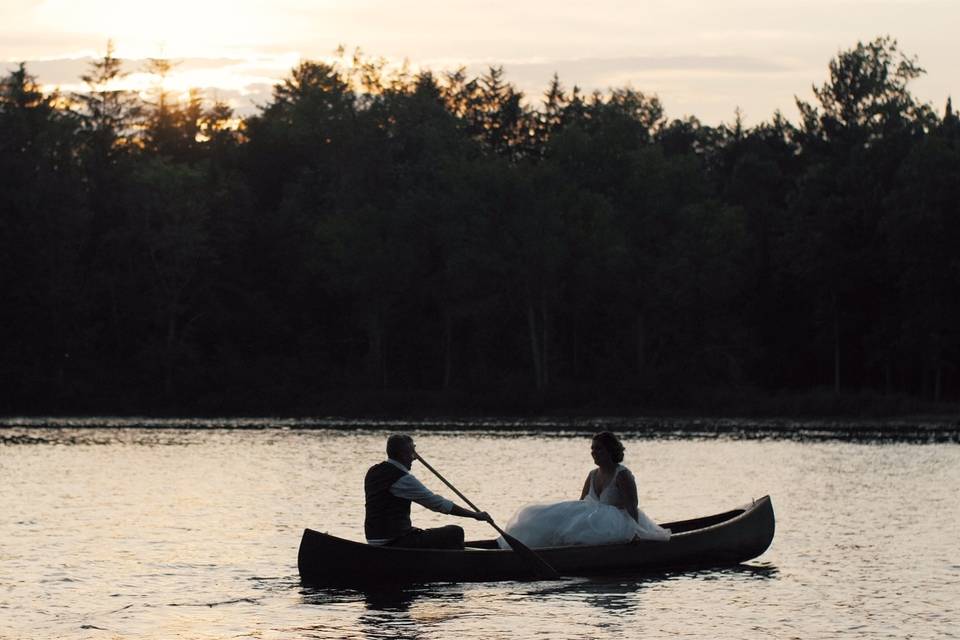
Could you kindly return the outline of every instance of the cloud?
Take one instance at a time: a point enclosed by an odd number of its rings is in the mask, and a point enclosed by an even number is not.
[[[508,76],[515,80],[547,82],[555,72],[570,82],[582,85],[593,84],[590,80],[599,77],[670,72],[697,73],[762,74],[788,73],[794,70],[794,66],[768,58],[757,58],[742,56],[634,56],[630,57],[606,58],[499,60],[459,62],[451,59],[428,61],[418,66],[437,70],[452,69],[464,65],[470,73],[481,74],[490,66],[504,66]],[[298,62],[298,56],[287,54],[279,56],[251,58],[197,58],[173,59],[172,74],[186,74],[202,72],[237,75],[260,79],[267,77],[279,80]],[[96,58],[90,57],[27,61],[27,70],[45,84],[52,85],[75,83],[87,71]],[[124,71],[135,73],[145,69],[148,59],[123,59]],[[15,67],[17,63],[9,62],[4,65],[7,72]]]
[[[468,65],[469,69],[502,64],[509,75],[527,76],[538,75],[548,78],[555,72],[579,83],[581,78],[617,73],[686,72],[749,74],[765,74],[791,72],[793,66],[767,58],[758,58],[743,56],[630,56],[632,57],[505,61],[501,63],[475,63]]]
[[[555,72],[568,91],[575,85],[587,93],[631,86],[651,95],[658,95],[673,115],[675,110],[685,113],[694,113],[704,121],[717,122],[729,117],[737,106],[750,105],[754,115],[765,117],[781,104],[792,105],[791,88],[804,87],[809,78],[807,70],[789,59],[760,58],[745,56],[687,56],[635,56],[625,57],[506,61],[502,63],[507,80],[517,86],[531,102],[537,102],[546,90]],[[490,66],[502,66],[493,61],[465,64],[468,75],[484,74]],[[780,90],[772,99],[757,101],[756,87]],[[449,63],[435,66],[449,69],[457,65]]]

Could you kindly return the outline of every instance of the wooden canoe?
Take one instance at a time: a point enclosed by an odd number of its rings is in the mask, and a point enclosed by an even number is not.
[[[775,519],[770,497],[766,496],[742,507],[710,516],[662,524],[674,533],[669,541],[636,541],[624,544],[539,548],[536,552],[563,576],[643,573],[665,569],[714,567],[740,563],[761,555],[771,544],[775,529]],[[495,540],[470,541],[464,550],[426,550],[373,546],[343,539],[305,528],[299,548],[298,566],[302,583],[317,585],[368,585],[436,582],[464,582],[527,579],[531,577],[530,569],[514,551],[498,549]]]

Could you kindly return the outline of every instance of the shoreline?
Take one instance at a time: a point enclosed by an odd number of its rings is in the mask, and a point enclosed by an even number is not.
[[[325,389],[308,393],[265,389],[249,394],[184,395],[167,398],[105,393],[81,398],[21,398],[0,403],[0,418],[21,416],[60,417],[126,416],[175,419],[184,417],[217,419],[242,417],[433,420],[438,419],[479,420],[499,418],[574,420],[598,418],[688,420],[804,421],[809,420],[838,422],[881,421],[960,423],[960,401],[933,402],[905,394],[884,394],[868,390],[835,393],[832,389],[819,388],[793,391],[765,391],[754,387],[734,388],[690,388],[665,395],[648,390],[628,393],[589,388],[554,389],[544,392],[517,389],[510,393],[422,389],[380,390],[358,389]]]
[[[818,404],[807,405],[800,400],[760,405],[738,405],[724,407],[694,406],[683,408],[631,406],[538,407],[474,407],[433,405],[416,407],[403,403],[337,403],[333,405],[302,405],[280,409],[275,407],[221,406],[216,409],[189,404],[165,406],[149,405],[138,407],[115,405],[52,408],[47,410],[0,410],[0,424],[15,419],[93,419],[97,418],[163,420],[262,420],[421,421],[425,422],[446,421],[524,421],[575,422],[596,420],[696,422],[700,421],[764,423],[806,422],[848,424],[912,424],[919,423],[960,425],[960,404],[947,403],[911,406],[913,410],[887,411],[888,407],[843,405],[844,410],[828,411],[829,407]],[[357,404],[366,404],[363,410]]]
[[[609,416],[599,417],[493,417],[477,418],[451,417],[418,418],[348,417],[219,417],[215,418],[126,416],[0,416],[0,443],[23,444],[48,442],[46,438],[31,436],[26,432],[81,430],[216,431],[369,431],[401,430],[430,433],[488,433],[492,435],[516,436],[541,434],[562,437],[584,437],[601,430],[612,430],[623,436],[644,439],[695,439],[829,441],[866,442],[960,443],[960,420],[950,416],[917,416],[913,418],[879,419],[763,419],[700,417]]]

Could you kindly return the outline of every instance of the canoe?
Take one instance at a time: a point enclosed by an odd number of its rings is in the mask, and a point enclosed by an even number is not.
[[[669,541],[636,541],[620,544],[538,548],[536,552],[562,576],[579,576],[640,574],[667,569],[706,568],[738,564],[759,556],[770,546],[774,535],[775,519],[770,496],[765,496],[745,506],[714,515],[661,524],[674,532]],[[303,584],[340,586],[448,582],[469,582],[528,579],[532,578],[531,567],[515,551],[498,549],[495,540],[468,541],[464,550],[407,549],[367,545],[305,528],[299,548],[298,567]]]

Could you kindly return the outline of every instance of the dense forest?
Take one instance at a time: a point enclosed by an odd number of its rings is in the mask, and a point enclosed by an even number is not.
[[[586,94],[554,77],[541,99],[523,96],[497,67],[482,75],[397,71],[360,55],[340,63],[302,62],[274,90],[270,101],[245,120],[197,92],[178,100],[162,88],[172,62],[151,60],[157,88],[144,96],[115,88],[125,69],[110,47],[83,78],[89,91],[68,95],[43,91],[23,64],[8,74],[0,89],[0,412],[195,412],[218,413],[496,411],[737,408],[770,397],[856,396],[914,402],[957,401],[960,389],[960,122],[949,101],[942,110],[914,99],[907,85],[924,71],[886,36],[839,53],[808,101],[798,97],[799,123],[780,115],[749,129],[736,113],[724,126],[668,117],[657,97],[629,88]]]

